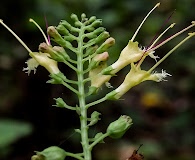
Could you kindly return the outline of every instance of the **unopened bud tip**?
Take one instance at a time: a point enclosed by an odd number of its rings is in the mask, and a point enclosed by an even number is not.
[[[159,7],[160,6],[160,2],[156,4],[156,7]]]

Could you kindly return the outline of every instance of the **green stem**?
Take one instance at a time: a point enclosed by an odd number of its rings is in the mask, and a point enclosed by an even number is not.
[[[89,141],[88,134],[87,117],[87,111],[85,99],[85,93],[84,84],[83,79],[84,81],[84,77],[83,70],[84,72],[83,64],[82,59],[83,61],[83,48],[84,42],[83,44],[83,39],[82,35],[84,34],[84,30],[82,26],[79,34],[79,38],[78,45],[79,54],[77,54],[77,69],[78,85],[78,89],[79,93],[78,95],[80,111],[80,115],[81,131],[81,143],[83,148],[84,158],[86,160],[91,160],[91,150],[89,150]]]
[[[110,135],[107,133],[106,133],[104,134],[97,139],[90,145],[89,149],[93,150],[91,149],[98,143],[108,136]]]
[[[81,154],[77,154],[69,152],[66,152],[66,156],[74,157],[75,158],[80,160],[84,160],[81,156],[83,155]]]
[[[63,61],[63,63],[64,63],[68,66],[75,71],[78,69],[76,68],[71,64],[67,61]]]
[[[62,86],[63,85],[72,91],[76,94],[78,95],[80,93],[78,91],[68,84],[64,82],[62,82]]]
[[[106,96],[100,99],[90,103],[86,105],[86,108],[88,108],[95,105],[107,100],[107,97]]]

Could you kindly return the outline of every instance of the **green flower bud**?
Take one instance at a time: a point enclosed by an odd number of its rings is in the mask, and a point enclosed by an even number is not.
[[[54,106],[58,107],[63,108],[67,105],[66,104],[62,98],[55,98],[54,100],[56,101],[56,105]]]
[[[63,47],[64,47],[68,44],[67,43],[58,32],[55,28],[54,26],[49,26],[47,29],[47,31],[48,35],[52,37],[54,41]]]
[[[95,27],[102,25],[102,20],[100,19],[95,20],[93,23],[92,22],[90,26]]]
[[[76,27],[81,27],[82,26],[82,22],[78,21],[76,21],[75,24]]]
[[[105,53],[98,54],[93,58],[89,65],[91,65],[89,66],[93,69],[101,65],[101,63],[107,61],[109,57],[109,56],[108,52],[103,52]]]
[[[104,27],[100,27],[98,28],[91,33],[95,34],[96,34],[96,35],[105,31],[105,28]]]
[[[61,58],[61,60],[66,60],[70,58],[68,54],[66,52],[63,47],[58,46],[54,46],[53,49],[53,50],[57,52],[57,57],[60,58]],[[63,59],[62,58],[63,56]]]
[[[71,14],[71,17],[75,23],[75,26],[80,27],[82,24],[82,22],[80,22],[77,15],[75,14]],[[71,29],[73,28],[72,26]]]
[[[97,54],[107,51],[108,49],[109,48],[115,44],[115,39],[111,37],[109,38],[98,48],[96,52]]]
[[[79,20],[76,14],[71,14],[71,18],[76,22],[79,21]]]
[[[97,45],[95,46],[91,46],[87,48],[86,47],[86,51],[85,55],[88,56],[86,55],[90,55],[94,53],[95,53],[96,49],[97,51],[98,46]]]
[[[55,84],[61,84],[65,81],[63,80],[66,79],[66,78],[63,73],[60,72],[56,74],[50,74],[50,78],[52,78],[46,82],[48,83]]]
[[[89,141],[92,142],[96,141],[97,140],[103,136],[104,134],[101,132],[97,133],[94,137],[95,138],[90,138]],[[99,140],[99,143],[105,143],[103,140],[103,138],[100,142]]]
[[[90,23],[94,22],[96,20],[96,16],[94,16],[90,17],[91,18],[87,21]]]
[[[87,27],[86,25],[85,30],[89,32],[93,32],[95,29],[96,28],[90,26],[90,25],[88,26]]]
[[[63,35],[69,35],[69,31],[61,24],[59,24],[56,28],[59,33]]]
[[[53,59],[59,62],[63,62],[64,60],[69,59],[69,57],[67,53],[65,52],[64,48],[59,46],[54,46],[53,49],[51,45],[47,45],[44,41],[44,43],[41,43],[39,46],[39,51],[46,53],[49,53],[52,59]]]
[[[96,111],[95,111],[91,114],[91,118],[88,120],[90,120],[90,124],[89,122],[88,126],[91,126],[97,123],[98,121],[99,120],[100,120],[99,116],[102,114]]]
[[[121,138],[127,130],[131,127],[132,123],[132,119],[128,116],[124,115],[121,115],[119,119],[113,122],[109,125],[107,129],[107,133],[109,134],[109,137],[114,138]]]
[[[52,146],[50,147],[45,149],[41,152],[36,152],[36,155],[32,156],[31,159],[32,160],[64,160],[66,156],[66,152],[62,149],[56,146]]]
[[[100,27],[96,29],[92,32],[85,34],[86,37],[90,39],[98,37],[97,36],[97,35],[105,31],[105,28],[101,27]]]
[[[81,16],[82,19],[85,19],[86,18],[86,14],[84,13],[82,13]]]
[[[110,33],[105,31],[101,33],[95,40],[96,43],[98,43],[104,40],[110,36],[109,34]]]
[[[96,93],[97,91],[101,86],[103,84],[109,81],[111,77],[110,75],[102,75],[101,71],[105,68],[107,67],[107,63],[106,60],[107,60],[109,55],[107,54],[109,53],[105,52],[104,53],[96,55],[93,59],[90,65],[93,69],[89,71],[89,76],[91,79],[91,85],[89,89],[89,93],[92,94]]]
[[[62,37],[64,38],[64,40],[71,42],[77,39],[76,38],[74,35],[70,34],[67,36]]]
[[[72,28],[72,26],[65,20],[63,20],[59,23],[61,24],[66,28],[69,30],[73,29]]]

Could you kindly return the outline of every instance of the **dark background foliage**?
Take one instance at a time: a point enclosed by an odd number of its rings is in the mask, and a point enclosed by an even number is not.
[[[101,160],[123,160],[128,156],[141,144],[143,145],[139,152],[143,154],[146,160],[195,160],[194,150],[195,146],[195,131],[194,127],[195,107],[194,95],[195,87],[195,69],[194,38],[193,38],[176,51],[164,62],[159,66],[158,70],[164,69],[173,76],[167,78],[169,82],[154,83],[156,82],[145,82],[129,91],[120,101],[109,101],[98,105],[91,110],[95,109],[102,113],[102,119],[91,131],[91,135],[98,131],[104,132],[109,123],[118,118],[122,113],[131,116],[134,124],[121,140],[106,139],[106,144],[99,144],[94,150],[94,159]],[[70,111],[52,107],[54,103],[53,98],[62,97],[71,105],[75,105],[76,97],[67,89],[57,85],[53,86],[45,83],[48,79],[48,72],[41,67],[38,67],[37,73],[29,76],[22,71],[23,67],[26,67],[25,62],[29,57],[27,52],[5,28],[1,27],[0,30],[0,160],[20,160],[29,159],[34,154],[34,150],[40,151],[52,145],[57,145],[68,151],[78,152],[81,150],[79,142],[79,136],[72,130],[79,127],[79,121],[77,115]],[[33,24],[28,22],[28,18],[32,18],[46,31],[44,16],[46,16],[49,25],[57,25],[61,19],[70,20],[71,13],[81,14],[86,13],[88,17],[94,15],[103,20],[103,24],[116,40],[116,45],[109,51],[110,55],[110,63],[117,59],[122,48],[124,48],[145,15],[159,1],[151,0],[67,0],[35,0],[33,1],[18,0],[14,1],[2,1],[0,7],[0,18],[22,38],[32,51],[37,51],[39,44],[44,41],[43,37],[39,31]],[[165,38],[190,24],[195,18],[195,10],[193,9],[195,5],[195,1],[191,0],[162,0],[161,5],[148,19],[135,39],[144,46],[147,46],[163,24],[163,23],[175,9],[175,11],[167,25],[176,21],[177,25],[163,38]],[[161,57],[164,55],[183,38],[188,34],[185,33],[180,36],[159,49],[155,52]],[[111,80],[112,85],[116,87],[122,82],[129,68],[127,67]],[[72,71],[64,66],[60,66],[66,75],[73,77]],[[144,67],[149,68],[155,63],[148,58]],[[101,97],[105,91],[101,91]]]

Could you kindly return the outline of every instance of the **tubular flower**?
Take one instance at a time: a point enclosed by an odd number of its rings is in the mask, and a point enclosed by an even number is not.
[[[24,70],[22,71],[27,71],[25,72],[29,75],[32,70],[36,73],[36,68],[40,65],[47,69],[51,74],[56,74],[60,72],[59,67],[58,69],[57,61],[51,59],[51,55],[48,53],[36,52],[32,52],[22,40],[1,20],[0,21],[0,22],[10,33],[14,35],[16,39],[20,42],[29,53],[29,55],[33,58],[28,59],[25,63],[27,64],[27,67],[22,69]],[[51,45],[50,44],[46,36],[40,27],[34,20],[30,19],[29,21],[34,23],[40,30],[44,37],[47,44],[47,45]]]
[[[187,30],[195,26],[195,22],[193,21],[192,20],[192,24],[175,34],[162,42],[156,45],[156,44],[159,40],[169,29],[174,27],[175,23],[172,24],[161,33],[156,39],[152,41],[151,45],[147,47],[138,47],[138,43],[139,44],[137,41],[133,42],[142,26],[148,17],[160,4],[161,3],[157,3],[153,9],[148,13],[139,26],[131,39],[128,43],[126,47],[122,50],[120,55],[117,61],[102,71],[102,74],[110,75],[114,75],[123,68],[129,64],[138,62],[138,65],[140,65],[148,55],[149,57],[153,58],[157,63],[157,58],[159,58],[159,57],[154,55],[156,49],[160,47],[174,38]]]
[[[193,36],[195,36],[195,32],[193,33],[189,33],[189,35],[177,45],[171,50],[161,59],[152,67],[147,71],[141,69],[140,65],[141,63],[136,64],[136,65],[133,63],[131,63],[131,67],[130,71],[126,76],[122,84],[117,88],[113,91],[109,93],[106,95],[107,99],[117,100],[118,99],[122,96],[129,90],[133,87],[147,80],[150,80],[158,82],[163,81],[167,81],[164,79],[168,76],[172,76],[170,74],[166,73],[165,69],[164,71],[163,69],[161,73],[154,72],[154,69],[161,63],[175,50],[185,42]]]
[[[110,66],[105,69],[101,72],[103,74],[112,76],[113,75],[123,68],[128,65],[132,65],[130,71],[126,76],[122,84],[117,88],[113,91],[109,93],[106,95],[107,99],[111,99],[116,100],[118,99],[125,94],[128,90],[144,81],[148,80],[157,81],[155,82],[165,81],[166,76],[172,76],[169,74],[164,70],[160,73],[155,72],[154,69],[161,63],[172,53],[185,42],[192,37],[195,36],[195,32],[191,33],[189,33],[187,37],[179,43],[171,50],[161,59],[158,61],[156,59],[160,57],[154,55],[155,50],[166,43],[182,33],[195,26],[195,22],[193,21],[192,20],[192,24],[168,38],[160,43],[156,44],[163,35],[171,28],[176,24],[174,23],[172,24],[166,29],[153,41],[152,42],[150,46],[146,48],[139,48],[138,46],[138,42],[133,42],[135,38],[141,27],[145,21],[152,11],[160,5],[160,3],[158,3],[146,16],[136,31],[132,38],[129,42],[127,46],[123,49],[120,55],[118,60]],[[154,59],[155,59],[156,63],[156,64],[147,71],[141,69],[141,65],[147,56],[149,56]]]
[[[43,67],[48,70],[48,72],[52,74],[56,74],[60,72],[59,67],[58,69],[57,62],[55,60],[51,59],[49,54],[45,53],[37,52],[30,52],[29,54],[32,58],[28,60],[27,59],[26,65],[27,63],[27,68],[23,68],[23,71],[27,71],[28,74],[30,74],[31,70],[34,70],[34,74],[36,72],[36,68],[38,67],[38,65],[44,66]]]
[[[133,87],[147,80],[150,80],[158,82],[163,81],[164,81],[167,76],[171,76],[171,75],[162,70],[162,73],[156,73],[158,72],[153,73],[149,73],[148,71],[143,70],[142,71],[140,67],[137,68],[132,62],[130,72],[127,74],[123,82],[119,87],[109,94],[110,99],[118,99],[123,95],[129,90]]]

